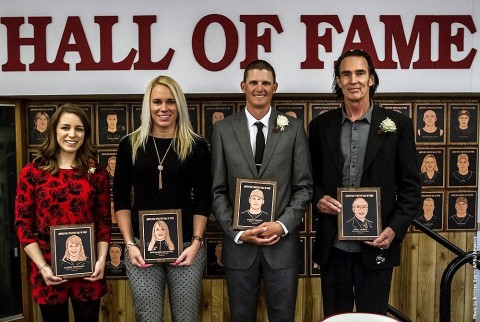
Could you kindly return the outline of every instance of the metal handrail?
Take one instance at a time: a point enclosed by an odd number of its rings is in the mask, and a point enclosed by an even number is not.
[[[405,322],[412,322],[412,320],[402,313],[393,307],[389,305],[388,308],[388,313],[389,313],[396,318],[400,320],[398,321]]]
[[[464,254],[465,252],[460,248],[431,229],[420,222],[416,219],[415,218],[412,224],[414,226],[427,235],[458,256]]]
[[[464,265],[473,261],[474,256],[480,258],[480,252],[475,253],[473,252],[466,252],[452,243],[417,220],[415,219],[412,224],[421,231],[458,256],[448,264],[442,276],[440,287],[440,301],[439,322],[450,322],[451,316],[451,283],[456,272]],[[476,269],[480,269],[480,266],[477,262]]]
[[[449,263],[446,268],[442,277],[440,288],[440,322],[451,322],[451,284],[454,276],[458,269],[464,265],[468,263],[473,261],[474,256],[480,257],[480,252],[475,253],[473,252],[469,252],[461,255],[456,258]],[[479,269],[478,263],[476,268]]]

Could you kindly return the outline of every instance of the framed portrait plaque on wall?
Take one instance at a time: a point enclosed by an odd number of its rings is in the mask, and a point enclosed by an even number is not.
[[[140,238],[141,242],[140,249],[146,263],[174,262],[179,256],[183,250],[182,217],[181,209],[172,209],[168,210],[154,210],[140,211]]]
[[[125,243],[123,238],[113,238],[113,235],[110,243],[105,266],[105,272],[104,274],[107,279],[127,279],[126,270],[126,265],[124,259],[125,251]]]
[[[62,225],[50,227],[50,240],[52,253],[51,265],[54,275],[61,277],[65,279],[72,278],[90,276],[94,271],[94,267],[96,259],[94,240],[94,223],[90,224]]]

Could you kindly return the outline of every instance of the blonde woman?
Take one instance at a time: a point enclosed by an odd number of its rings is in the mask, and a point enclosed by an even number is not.
[[[150,81],[143,98],[140,127],[135,131],[121,140],[117,153],[116,174],[113,187],[115,213],[118,225],[124,237],[128,254],[126,258],[127,275],[131,285],[137,321],[156,321],[163,320],[163,303],[165,287],[168,283],[172,320],[181,322],[198,321],[198,314],[201,292],[201,284],[206,255],[202,239],[211,203],[210,157],[206,140],[194,133],[188,115],[187,104],[182,90],[175,80],[167,76],[159,76]],[[184,249],[179,251],[180,255],[174,263],[147,265],[137,245],[139,234],[139,210],[181,209]],[[134,192],[133,203],[131,194],[132,187]]]
[[[441,186],[442,184],[443,178],[439,171],[439,169],[436,158],[433,154],[427,154],[423,159],[420,170],[421,171],[420,176],[422,180],[422,185],[431,186]]]
[[[167,224],[161,220],[157,220],[153,226],[152,231],[152,236],[150,241],[148,245],[148,252],[155,251],[172,251],[176,249],[171,239],[169,229]]]
[[[84,262],[87,261],[87,257],[85,254],[84,246],[80,237],[76,235],[72,235],[67,238],[66,243],[65,254],[61,260],[69,265],[75,265],[80,262]]]

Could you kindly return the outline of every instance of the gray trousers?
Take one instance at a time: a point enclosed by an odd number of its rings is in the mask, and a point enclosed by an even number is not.
[[[152,322],[157,321],[162,322],[164,315],[164,299],[165,287],[168,285],[170,308],[173,322],[197,322],[199,319],[199,308],[201,296],[202,279],[206,258],[206,252],[205,248],[201,248],[198,253],[194,263],[188,267],[177,267],[173,266],[169,263],[156,264],[146,268],[140,268],[131,264],[128,254],[125,253],[125,259],[128,278],[130,282],[137,322]],[[185,243],[184,248],[188,247],[191,243]]]

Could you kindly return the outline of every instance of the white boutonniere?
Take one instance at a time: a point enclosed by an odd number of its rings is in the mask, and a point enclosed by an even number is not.
[[[96,171],[95,162],[91,160],[89,160],[87,164],[88,166],[87,175],[87,179],[90,180],[91,174],[92,176],[95,172]]]
[[[379,134],[384,133],[393,133],[397,130],[396,125],[391,119],[387,117],[387,118],[380,123],[379,129],[377,133]]]
[[[277,118],[276,123],[276,127],[274,128],[274,132],[277,133],[278,131],[282,131],[283,132],[287,126],[288,126],[289,122],[288,118],[283,115],[279,115]]]

